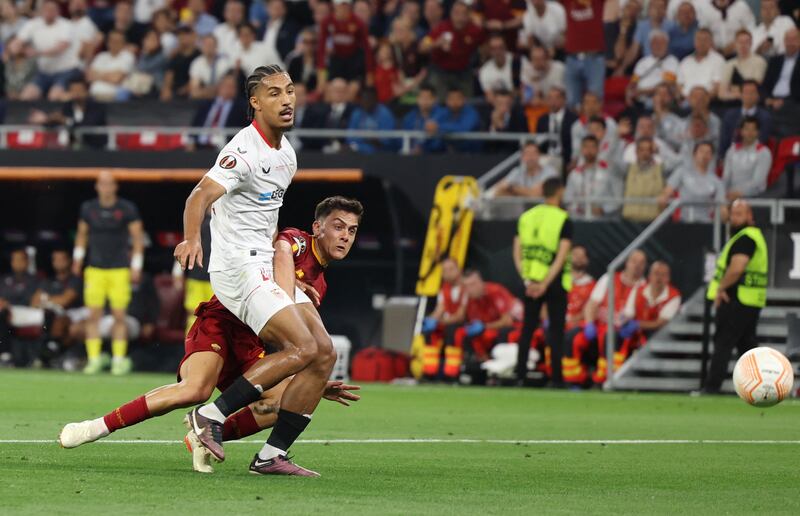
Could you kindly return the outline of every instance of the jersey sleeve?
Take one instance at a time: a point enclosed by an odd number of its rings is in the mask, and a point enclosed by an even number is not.
[[[242,155],[232,149],[236,148],[232,140],[219,154],[214,164],[205,176],[208,177],[225,188],[228,193],[234,190],[250,176],[252,170],[249,164]]]
[[[608,282],[608,274],[604,274],[596,283],[590,295],[590,300],[594,301],[601,304],[606,294]]]
[[[307,234],[306,233],[295,228],[286,228],[278,233],[276,240],[281,240],[290,244],[295,259],[301,256],[305,253],[310,242],[308,242]]]
[[[625,305],[623,309],[623,314],[624,318],[630,320],[635,319],[636,315],[636,309],[635,305],[637,296],[640,289],[645,288],[643,285],[632,290],[626,301]]]
[[[81,204],[79,215],[79,220],[88,223],[90,218],[90,201],[86,201]]]
[[[731,257],[737,254],[743,254],[749,257],[752,257],[756,249],[756,245],[753,239],[747,236],[742,236],[732,245],[730,250],[728,254]]]
[[[127,201],[124,205],[124,219],[126,223],[131,224],[129,223],[140,221],[141,219],[140,213],[137,206],[132,202]]]
[[[666,321],[670,321],[677,313],[680,307],[681,303],[681,297],[677,296],[665,304],[661,309],[658,318]]]
[[[563,224],[560,236],[560,240],[571,240],[573,233],[573,227],[571,219],[566,219]]]

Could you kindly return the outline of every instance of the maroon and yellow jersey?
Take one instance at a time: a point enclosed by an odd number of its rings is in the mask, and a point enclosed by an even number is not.
[[[320,294],[320,303],[325,295],[327,288],[327,284],[324,276],[325,266],[322,264],[317,251],[315,241],[312,235],[304,231],[294,228],[286,228],[278,233],[277,239],[286,241],[291,245],[294,261],[296,278],[301,281],[310,285]]]

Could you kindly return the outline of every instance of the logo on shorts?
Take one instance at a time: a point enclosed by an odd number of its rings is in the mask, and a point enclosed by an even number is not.
[[[219,166],[224,169],[231,169],[235,167],[237,163],[236,158],[230,155],[226,155],[221,158],[219,162]]]
[[[221,350],[221,346],[220,345],[216,343],[212,343],[211,346],[211,347],[214,351],[218,352]]]
[[[295,255],[299,257],[306,252],[307,247],[307,243],[305,238],[295,236],[293,239],[295,243],[292,247],[295,252]]]

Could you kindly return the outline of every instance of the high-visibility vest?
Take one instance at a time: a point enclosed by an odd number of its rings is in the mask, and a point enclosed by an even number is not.
[[[525,280],[540,281],[545,278],[557,254],[563,226],[568,217],[568,212],[558,207],[546,204],[540,204],[523,213],[518,222],[518,234],[522,252],[522,275]],[[565,262],[562,274],[562,286],[566,291],[570,291],[572,282],[569,257]]]
[[[715,276],[708,286],[707,299],[712,300],[716,299],[719,283],[727,270],[729,254],[734,243],[744,236],[750,237],[755,243],[756,247],[753,256],[749,259],[743,275],[736,286],[737,290],[737,298],[742,305],[761,308],[766,305],[766,292],[768,280],[768,252],[766,243],[760,228],[749,226],[740,230],[728,241],[717,259]]]

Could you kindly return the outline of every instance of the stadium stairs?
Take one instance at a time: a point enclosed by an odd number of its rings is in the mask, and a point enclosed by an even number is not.
[[[652,337],[647,344],[630,358],[615,375],[613,387],[617,390],[688,392],[699,388],[702,350],[703,308],[703,289],[699,289],[689,300],[675,319]],[[762,310],[757,332],[758,344],[769,346],[785,353],[788,333],[787,314],[794,313],[800,315],[800,289],[771,289],[767,292],[768,305]],[[722,386],[723,392],[733,392],[732,382],[729,378]],[[735,359],[729,363],[729,374],[733,370]],[[710,333],[713,337],[714,325],[712,321]],[[713,349],[713,343],[710,343],[709,354]]]

